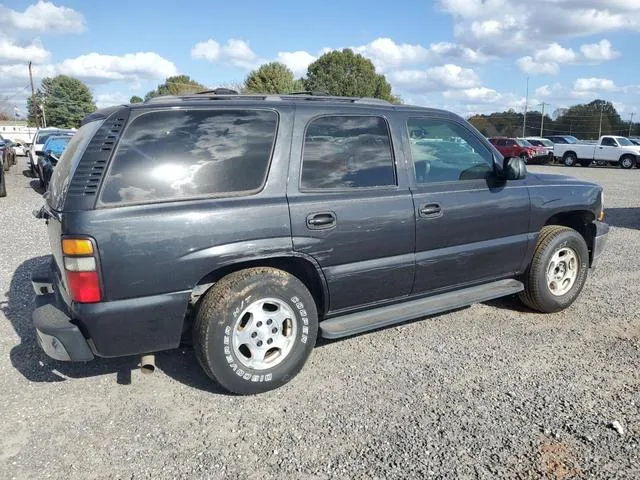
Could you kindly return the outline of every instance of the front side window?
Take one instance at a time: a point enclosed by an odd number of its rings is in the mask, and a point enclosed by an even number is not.
[[[221,196],[256,191],[262,187],[266,179],[277,128],[277,115],[274,111],[248,110],[168,110],[145,113],[134,119],[125,131],[120,141],[101,192],[101,204],[125,204],[154,202],[210,196]]]
[[[468,130],[458,123],[444,119],[430,118],[417,118],[408,120],[407,125],[409,132],[411,153],[415,168],[416,183],[434,183],[486,179],[493,171],[493,156],[487,147]],[[411,134],[415,129],[424,132],[420,138],[416,138]]]
[[[614,139],[610,137],[606,137],[602,139],[601,145],[606,146],[613,146],[613,147],[617,146],[617,145]]]
[[[307,127],[304,140],[301,180],[301,189],[345,189],[396,186],[396,178],[388,126],[385,118],[374,116],[326,116],[312,120]]]

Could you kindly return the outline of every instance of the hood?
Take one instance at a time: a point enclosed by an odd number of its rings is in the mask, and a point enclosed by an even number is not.
[[[563,184],[572,185],[595,186],[599,186],[596,183],[582,180],[571,176],[558,174],[536,173],[532,172],[528,172],[527,177],[533,180],[532,184],[545,184],[553,185]]]

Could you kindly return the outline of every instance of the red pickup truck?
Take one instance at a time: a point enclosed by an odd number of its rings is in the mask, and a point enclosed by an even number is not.
[[[488,139],[504,157],[519,157],[523,159],[526,164],[531,161],[548,162],[548,156],[544,147],[534,146],[525,139],[504,137],[493,137]]]

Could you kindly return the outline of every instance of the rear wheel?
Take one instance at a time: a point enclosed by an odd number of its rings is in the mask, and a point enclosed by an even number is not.
[[[563,226],[552,225],[541,228],[533,258],[524,276],[525,291],[520,294],[521,301],[532,309],[546,313],[557,312],[570,306],[575,300],[581,291],[586,280],[589,259],[587,246],[583,237],[577,231]]]
[[[193,332],[193,343],[198,361],[207,375],[227,390],[239,394],[257,394],[276,388],[290,381],[302,368],[315,344],[318,327],[317,311],[313,298],[303,283],[293,275],[274,268],[258,267],[231,273],[213,286],[205,296],[196,316]]]
[[[571,152],[567,152],[563,157],[563,164],[568,167],[571,167],[575,165],[577,161],[577,158],[575,154]]]
[[[626,169],[630,169],[634,166],[635,162],[635,158],[630,155],[626,155],[622,157],[621,158],[619,163],[621,168]]]

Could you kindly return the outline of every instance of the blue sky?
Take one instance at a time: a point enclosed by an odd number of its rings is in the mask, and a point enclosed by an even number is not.
[[[524,109],[526,80],[529,76],[529,108],[546,101],[550,110],[600,98],[614,101],[624,118],[640,110],[640,65],[636,48],[640,39],[640,0],[458,0],[374,2],[370,1],[326,1],[311,7],[302,2],[262,2],[160,1],[150,2],[113,0],[109,2],[61,0],[53,3],[4,1],[0,7],[0,95],[21,108],[29,91],[26,62],[32,59],[36,78],[63,73],[80,78],[89,84],[100,107],[126,101],[133,94],[142,96],[169,75],[183,73],[210,87],[241,82],[252,68],[265,61],[281,60],[299,75],[303,74],[309,62],[328,49],[350,47],[372,59],[378,70],[386,75],[395,92],[411,103],[447,108],[461,114]]]

